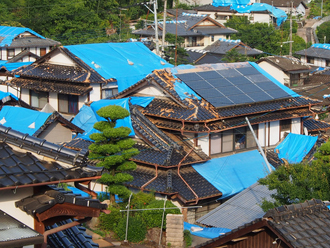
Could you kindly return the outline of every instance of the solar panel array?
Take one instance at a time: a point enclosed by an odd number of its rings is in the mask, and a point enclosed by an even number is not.
[[[215,107],[221,107],[234,105],[251,103],[291,97],[291,95],[284,90],[261,73],[252,66],[250,67],[234,68],[228,69],[178,74],[175,75],[184,82],[198,94],[213,105]]]

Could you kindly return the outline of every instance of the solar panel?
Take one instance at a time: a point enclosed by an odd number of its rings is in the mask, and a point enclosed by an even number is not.
[[[220,75],[220,74],[215,71],[208,71],[206,72],[198,72],[197,74],[201,77],[207,80],[210,79],[215,79],[223,76]]]
[[[239,72],[234,69],[227,69],[223,70],[218,70],[216,71],[224,77],[224,78],[233,77],[237,77],[242,76]]]
[[[230,106],[239,104],[252,103],[290,97],[290,94],[286,92],[286,91],[256,70],[253,66],[247,67],[233,68],[222,70],[181,74],[175,75],[183,81],[199,95],[206,100],[210,102],[213,106],[218,107]]]

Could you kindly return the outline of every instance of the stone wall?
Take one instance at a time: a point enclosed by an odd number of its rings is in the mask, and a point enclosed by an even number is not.
[[[170,246],[172,248],[183,248],[184,246],[184,236],[183,234],[184,230],[184,226],[183,215],[181,214],[167,214],[166,219],[166,245]]]

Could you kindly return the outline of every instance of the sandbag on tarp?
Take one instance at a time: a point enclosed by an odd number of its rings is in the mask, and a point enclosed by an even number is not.
[[[226,228],[208,227],[201,227],[197,225],[192,224],[185,222],[184,223],[184,230],[189,230],[191,233],[193,235],[205,238],[207,238],[211,239],[216,238],[226,233],[231,231],[231,230]],[[194,228],[198,231],[193,231],[194,229]],[[201,229],[203,230],[198,230]]]
[[[52,113],[46,113],[21,107],[3,106],[0,112],[0,122],[3,126],[10,127],[15,130],[20,132],[25,133],[32,135],[44,124],[51,114]]]
[[[269,173],[267,166],[263,158],[257,150],[252,151],[244,152],[224,157],[216,158],[210,160],[202,164],[193,165],[193,168],[223,194],[221,198],[225,198],[234,195],[247,188],[258,181],[258,179],[263,178]]]
[[[126,43],[104,43],[86,44],[65,46],[68,50],[78,57],[102,76],[106,79],[115,78],[117,81],[119,93],[120,92],[126,89],[144,78],[154,70],[158,69],[162,69],[173,66],[157,55],[152,52],[141,42],[128,42]]]
[[[274,150],[275,153],[279,152],[277,156],[281,159],[283,158],[286,160],[290,163],[300,163],[307,154],[308,154],[315,144],[318,138],[317,136],[309,136],[291,133],[289,133],[286,137]]]
[[[90,107],[85,105],[81,108],[79,112],[71,122],[85,131],[83,134],[78,134],[77,137],[86,140],[90,140],[89,135],[96,132],[100,132],[93,128],[93,127],[96,122],[100,121],[105,119],[97,115],[96,111],[105,106],[113,105],[117,105],[122,107],[126,109],[130,112],[129,105],[129,100],[134,105],[139,105],[145,108],[155,97],[132,97],[128,98],[109,100],[105,99],[93,102]],[[123,119],[117,121],[116,127],[124,126],[125,127],[129,127],[132,131],[129,135],[135,135],[132,124],[130,116]]]

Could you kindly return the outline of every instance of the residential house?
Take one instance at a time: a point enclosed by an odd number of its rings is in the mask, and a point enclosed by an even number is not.
[[[8,60],[12,59],[16,55],[20,54],[22,62],[35,61],[35,55],[39,56],[43,56],[56,46],[59,46],[61,43],[44,37],[39,34],[28,28],[22,27],[0,26],[0,60]]]
[[[282,10],[289,15],[292,11],[292,15],[294,16],[298,16],[303,17],[306,15],[306,11],[308,8],[307,3],[306,5],[305,1],[299,0],[285,1],[287,0],[279,0],[275,1],[269,0],[256,0],[256,2],[265,3]]]
[[[73,115],[77,114],[80,108],[87,102],[106,98],[116,94],[124,89],[137,82],[156,69],[160,69],[172,66],[149,50],[146,46],[139,42],[129,42],[127,43],[106,43],[75,45],[62,47],[53,50],[30,65],[24,66],[12,71],[13,79],[9,80],[0,87],[4,92],[9,86],[9,91],[36,108],[41,110],[47,102],[57,111],[63,114]]]
[[[316,69],[313,67],[292,56],[287,55],[285,56],[270,56],[259,59],[256,63],[263,69],[278,81],[284,85],[288,87],[293,88],[297,86],[303,86],[304,82],[309,76],[310,73]]]
[[[231,28],[227,28],[222,24],[219,23],[207,15],[192,14],[183,12],[180,16],[171,21],[166,21],[165,28],[166,33],[168,33],[179,36],[184,38],[184,42],[183,46],[186,47],[202,49],[211,44],[216,40],[220,38],[230,38],[231,34],[237,33],[237,31]],[[155,37],[155,31],[154,27],[150,25],[147,28],[134,31],[133,33],[141,36],[141,38]],[[164,26],[164,22],[158,22],[158,33],[159,37],[162,37],[163,30]]]
[[[330,211],[324,203],[320,200],[312,199],[302,203],[282,206],[268,211],[262,218],[258,218],[249,223],[247,223],[225,234],[194,247],[198,248],[227,247],[238,247],[247,248],[252,247],[256,248],[273,247],[327,247],[328,243],[327,237],[329,236],[327,224],[330,219]]]
[[[314,44],[310,47],[296,52],[294,53],[301,56],[301,58],[300,58],[302,62],[306,63],[320,67],[329,67],[330,65],[330,44]]]
[[[305,117],[313,116],[312,107],[319,105],[320,101],[300,96],[271,77],[255,63],[243,62],[226,64],[225,63],[194,66],[189,65],[155,71],[142,80],[110,99],[100,101],[115,101],[127,99],[130,106],[131,129],[137,142],[136,147],[140,150],[140,154],[131,159],[138,164],[137,170],[130,172],[135,180],[126,184],[131,188],[149,191],[167,195],[183,205],[204,205],[201,210],[186,211],[186,218],[192,223],[216,205],[219,205],[223,198],[239,192],[255,183],[258,179],[265,176],[271,170],[257,150],[256,142],[246,120],[247,117],[262,147],[273,147],[289,132],[303,135]],[[78,150],[89,147],[90,140],[80,138],[64,143],[66,147]],[[137,103],[136,98],[147,98],[147,101],[139,100],[146,104]],[[99,103],[94,102],[89,106],[95,110]]]
[[[268,4],[258,3],[254,3],[250,4],[249,1],[232,1],[231,3],[227,1],[223,1],[213,1],[213,3],[208,5],[204,5],[194,8],[198,14],[204,14],[208,15],[218,22],[223,24],[225,23],[234,16],[246,17],[251,23],[264,23],[273,24],[279,26],[286,20],[287,16],[284,11],[273,6]]]
[[[227,62],[222,60],[226,55],[229,51],[236,50],[239,54],[251,57],[254,57],[263,53],[263,52],[257,49],[254,49],[248,46],[239,40],[230,40],[221,38],[212,44],[206,47],[202,50],[196,49],[186,48],[187,56],[188,63],[198,65],[203,64],[216,63]]]
[[[103,168],[90,166],[87,162],[88,150],[75,151],[64,147],[17,131],[0,125],[0,139],[1,163],[0,190],[2,196],[0,202],[0,210],[13,217],[35,231],[43,235],[43,245],[50,245],[50,247],[61,247],[61,245],[51,245],[50,241],[51,235],[89,220],[93,217],[99,216],[100,212],[105,210],[107,206],[101,203],[96,199],[96,195],[89,188],[84,186],[101,177]],[[74,183],[76,187],[92,195],[94,199],[79,196],[70,192],[54,186],[60,183]],[[78,241],[71,242],[68,236],[63,236],[68,247],[97,247],[91,245],[90,240],[85,240],[86,245],[79,246]],[[68,222],[59,228],[53,228],[54,225],[62,220]],[[20,240],[16,240],[11,244],[15,247],[24,245]],[[11,237],[17,236],[17,230],[13,230],[13,234],[9,235]],[[18,238],[24,238],[21,233]],[[5,234],[2,228],[1,234]],[[6,220],[2,218],[0,222]],[[78,237],[79,232],[75,233]]]
[[[61,115],[57,112],[48,113],[42,112],[36,110],[13,106],[2,106],[0,113],[0,124],[4,126],[41,139],[44,139],[50,142],[55,143],[60,143],[71,140],[73,136],[74,136],[85,131],[83,130],[72,123],[66,119]]]

